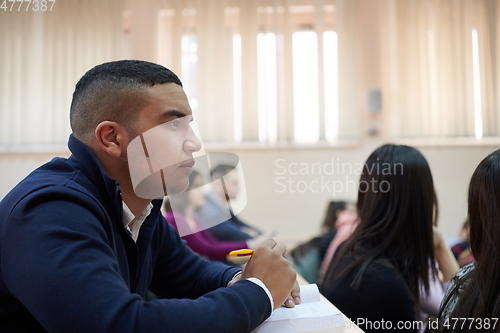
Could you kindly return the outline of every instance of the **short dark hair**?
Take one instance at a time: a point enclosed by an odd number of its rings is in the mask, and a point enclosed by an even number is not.
[[[99,123],[106,120],[118,122],[126,126],[128,132],[133,132],[135,120],[139,109],[148,103],[145,96],[146,88],[156,84],[175,83],[182,87],[182,83],[172,71],[158,64],[137,60],[121,60],[119,61],[109,62],[98,65],[86,72],[76,85],[70,109],[70,123],[74,136],[84,142],[88,140]]]

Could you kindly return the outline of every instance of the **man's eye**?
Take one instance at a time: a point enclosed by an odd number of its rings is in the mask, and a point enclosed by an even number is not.
[[[175,127],[179,127],[180,121],[176,120],[172,121],[171,120],[168,124],[171,126]]]

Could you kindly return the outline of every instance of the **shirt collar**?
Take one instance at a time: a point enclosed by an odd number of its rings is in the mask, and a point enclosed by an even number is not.
[[[123,222],[124,226],[126,226],[130,224],[136,217],[124,201],[122,201],[123,211]],[[148,217],[151,212],[153,206],[150,202],[148,205],[138,218],[136,222],[141,221],[141,224]]]
[[[142,213],[138,217],[134,216],[134,215],[124,201],[122,201],[123,211],[123,223],[125,228],[130,232],[133,239],[137,241],[139,230],[144,221],[150,214],[153,206],[150,202]],[[129,226],[131,222],[133,222],[132,226]]]
[[[123,213],[123,223],[125,227],[134,219],[136,218],[127,205],[124,201],[122,201]]]

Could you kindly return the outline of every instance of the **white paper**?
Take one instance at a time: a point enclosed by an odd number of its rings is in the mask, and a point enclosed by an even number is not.
[[[320,295],[318,287],[316,284],[308,284],[310,285],[306,285],[300,286],[300,292],[301,302],[304,303],[315,302],[319,302],[320,300]]]
[[[288,320],[294,318],[312,318],[335,315],[341,313],[334,306],[327,302],[321,302],[317,302],[305,303],[297,305],[293,308],[289,308],[281,307],[273,311],[271,315],[266,321],[271,321]]]
[[[344,324],[342,316],[339,310],[329,302],[321,302],[318,288],[316,284],[305,285],[300,287],[301,297],[302,303],[292,308],[281,307],[273,311],[270,317],[256,329],[252,333],[280,333],[303,332],[316,329],[340,327]]]

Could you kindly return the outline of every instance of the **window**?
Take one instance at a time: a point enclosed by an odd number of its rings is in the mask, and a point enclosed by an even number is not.
[[[325,113],[325,137],[328,142],[336,142],[339,138],[339,84],[338,79],[339,75],[338,70],[338,34],[334,31],[325,31],[323,34],[323,46],[324,54],[323,58],[324,64]]]
[[[236,3],[242,6],[226,6],[232,2],[215,2],[202,8],[198,5],[184,7],[180,4],[161,10],[171,15],[162,15],[159,36],[163,49],[159,54],[170,53],[163,56],[163,64],[175,71],[175,53],[166,49],[171,49],[176,39],[182,39],[182,79],[186,87],[186,93],[200,112],[200,130],[205,140],[216,142],[251,142],[270,143],[295,142],[300,143],[337,142],[339,138],[339,102],[338,41],[333,22],[335,8],[331,3],[318,8],[314,1],[306,0],[291,6],[275,6],[273,2],[248,2]],[[197,52],[198,62],[190,61],[193,50]],[[323,18],[321,24],[315,26],[319,16]],[[171,41],[170,45],[164,43],[165,39]],[[181,25],[174,30],[175,23]]]
[[[277,63],[276,34],[272,33],[259,33],[257,36],[257,56],[258,78],[258,114],[259,142],[277,142]]]
[[[301,143],[316,142],[319,140],[319,109],[318,64],[318,47],[317,34],[312,31],[299,31],[292,34],[293,72],[293,98],[294,120],[294,140]]]
[[[15,10],[8,12],[0,11],[0,49],[1,55],[0,74],[0,151],[25,151],[64,150],[70,133],[69,118],[69,107],[76,82],[92,66],[108,61],[125,58],[125,38],[122,28],[121,0],[102,1],[90,0],[85,2],[72,1],[54,7],[53,11],[49,13],[35,13],[43,15],[33,15],[29,12]]]
[[[472,29],[471,33],[472,39],[472,45],[471,49],[472,53],[472,60],[473,82],[473,90],[474,112],[474,133],[476,139],[480,139],[483,137],[482,108],[481,85],[481,81],[479,53],[478,38],[478,33],[476,29]]]
[[[189,99],[189,102],[193,112],[193,113],[196,118],[198,106],[197,91],[197,74],[198,54],[197,52],[198,48],[197,39],[196,35],[184,35],[181,39],[181,45],[182,55],[181,59],[182,69],[181,74],[183,85],[184,90]]]
[[[390,23],[387,37],[387,52],[383,63],[388,68],[387,79],[388,84],[385,89],[384,108],[388,111],[390,134],[392,138],[444,139],[467,138],[479,140],[500,135],[500,102],[498,95],[500,85],[498,16],[500,15],[500,6],[491,1],[454,1],[450,2],[430,1],[391,1],[387,16]]]
[[[290,143],[309,144],[359,139],[368,119],[359,100],[366,96],[361,89],[378,89],[383,95],[383,113],[376,119],[383,128],[384,139],[425,138],[431,139],[468,138],[480,140],[500,136],[500,31],[499,27],[500,7],[496,1],[482,0],[442,1],[390,1],[380,8],[372,22],[374,39],[370,40],[360,14],[360,5],[353,1],[303,0],[280,2],[273,0],[170,1],[158,0],[157,15],[150,18],[157,21],[156,54],[151,57],[172,70],[181,77],[205,140],[224,143],[233,142]],[[53,19],[47,21],[43,16],[14,12],[3,15],[0,21],[0,48],[2,55],[0,85],[0,150],[21,150],[41,146],[65,147],[69,131],[68,111],[75,82],[91,67],[102,62],[131,57],[131,48],[139,45],[130,33],[132,12],[138,8],[119,0],[102,1],[90,0],[90,3],[70,2],[50,14]],[[377,44],[375,80],[379,87],[365,87],[364,67],[368,67],[367,55],[356,52],[364,39]]]
[[[233,72],[234,94],[234,142],[238,143],[242,142],[243,135],[242,130],[242,65],[241,60],[242,56],[241,51],[241,35],[235,34],[233,37]]]

